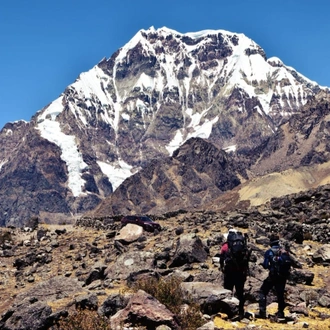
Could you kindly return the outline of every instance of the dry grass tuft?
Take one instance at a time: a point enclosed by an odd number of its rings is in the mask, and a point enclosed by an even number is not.
[[[135,292],[140,289],[150,294],[163,304],[173,313],[177,316],[180,325],[183,329],[190,330],[194,330],[204,324],[200,310],[199,305],[192,300],[182,289],[181,286],[182,281],[179,277],[171,276],[173,277],[157,279],[153,278],[141,279],[134,283],[132,288]]]
[[[108,320],[104,317],[99,316],[96,311],[92,311],[87,309],[85,310],[77,310],[71,315],[65,318],[60,320],[58,324],[53,327],[54,330],[107,330],[111,330],[111,328]]]

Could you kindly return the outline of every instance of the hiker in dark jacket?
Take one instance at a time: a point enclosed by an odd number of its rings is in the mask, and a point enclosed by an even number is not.
[[[227,240],[222,246],[220,252],[220,268],[224,275],[224,282],[223,284],[224,288],[233,291],[234,287],[235,289],[236,295],[239,300],[239,317],[242,318],[244,317],[244,305],[245,301],[244,292],[244,285],[247,278],[248,273],[249,251],[245,245],[243,253],[242,258],[236,259],[233,255],[228,242],[230,235],[234,235],[238,231],[230,229],[227,236]],[[245,243],[246,245],[246,236],[245,238]],[[242,235],[241,233],[238,234]]]
[[[256,317],[262,318],[266,318],[266,304],[267,296],[271,289],[275,288],[276,293],[278,302],[278,311],[275,315],[279,318],[284,318],[284,312],[285,304],[284,295],[286,282],[289,275],[289,271],[291,266],[291,260],[289,256],[287,251],[284,251],[280,244],[279,240],[279,236],[273,234],[270,238],[270,244],[271,248],[266,251],[264,256],[264,260],[262,264],[263,268],[269,270],[269,276],[264,280],[260,289],[259,306],[259,313]],[[283,260],[283,264],[279,264],[279,259]]]

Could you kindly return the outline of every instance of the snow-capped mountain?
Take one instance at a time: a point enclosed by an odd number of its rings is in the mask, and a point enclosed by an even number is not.
[[[95,207],[104,197],[109,196],[127,178],[153,160],[169,156],[190,138],[199,137],[206,139],[221,149],[252,148],[275,133],[279,125],[296,113],[321,87],[284,64],[277,58],[267,58],[261,47],[244,35],[220,30],[209,30],[184,34],[165,28],[157,29],[152,28],[138,32],[131,40],[108,59],[104,59],[89,71],[81,74],[75,82],[66,88],[62,95],[36,114],[29,123],[8,123],[0,133],[1,146],[0,157],[0,224],[22,224],[27,216],[36,215],[50,222],[66,219],[70,215],[75,216]]]

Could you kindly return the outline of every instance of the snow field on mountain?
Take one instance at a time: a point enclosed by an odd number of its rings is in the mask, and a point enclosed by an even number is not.
[[[61,155],[61,159],[66,162],[68,171],[68,185],[71,190],[73,195],[76,197],[82,194],[82,187],[85,182],[81,176],[82,170],[87,169],[87,164],[84,162],[75,142],[75,136],[71,136],[64,134],[61,130],[59,122],[55,121],[57,116],[63,109],[61,102],[62,97],[60,97],[51,104],[38,118],[38,124],[37,128],[40,132],[41,136],[49,141],[54,143],[59,146],[62,152]],[[46,115],[50,115],[50,117]]]

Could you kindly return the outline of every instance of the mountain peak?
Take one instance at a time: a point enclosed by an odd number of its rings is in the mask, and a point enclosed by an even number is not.
[[[165,27],[157,29],[151,27],[146,30],[140,30],[108,59],[104,59],[87,72],[81,73],[77,80],[66,88],[61,96],[36,113],[29,125],[15,125],[12,133],[0,132],[2,151],[0,160],[2,179],[0,185],[3,189],[3,202],[0,201],[0,209],[7,210],[9,205],[19,205],[14,209],[5,212],[1,223],[15,223],[21,221],[22,214],[42,214],[44,218],[59,216],[80,214],[95,207],[101,200],[112,194],[131,176],[151,163],[169,157],[190,138],[202,138],[210,142],[219,150],[234,150],[227,156],[255,148],[274,135],[280,125],[294,114],[299,113],[304,105],[320,88],[316,83],[312,82],[276,58],[267,59],[264,50],[252,40],[244,35],[221,30],[204,30],[196,32],[180,33]],[[19,180],[15,176],[27,178],[33,182],[22,180],[25,210],[18,211],[20,204],[12,201],[17,197],[16,185],[10,186],[6,183]],[[48,196],[55,200],[56,207],[48,204]],[[36,187],[36,182],[40,182],[40,188]],[[191,178],[195,170],[190,170]]]

